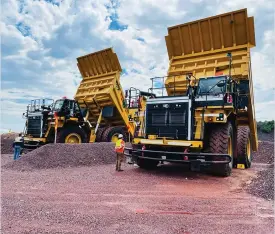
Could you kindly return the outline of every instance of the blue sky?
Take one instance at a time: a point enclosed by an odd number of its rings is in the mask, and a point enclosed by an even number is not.
[[[257,120],[266,120],[274,118],[275,113],[274,90],[275,86],[274,77],[275,72],[274,65],[274,5],[272,0],[233,0],[229,1],[213,0],[138,0],[120,0],[87,0],[83,1],[71,0],[2,0],[1,37],[1,131],[8,129],[15,131],[22,131],[25,123],[21,116],[30,100],[35,98],[48,97],[56,99],[64,96],[73,97],[81,78],[76,65],[76,57],[112,46],[119,58],[123,71],[121,81],[124,89],[133,86],[147,90],[150,85],[149,77],[165,75],[169,64],[164,37],[168,33],[166,27],[217,14],[248,7],[248,14],[255,17],[256,42],[258,46],[252,49],[252,59],[256,114]]]

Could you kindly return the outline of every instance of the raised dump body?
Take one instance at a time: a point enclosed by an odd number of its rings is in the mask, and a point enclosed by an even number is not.
[[[187,91],[188,83],[186,79],[186,74],[190,73],[198,79],[222,75],[231,75],[234,80],[241,81],[249,87],[248,96],[248,106],[247,110],[238,110],[237,119],[239,124],[249,125],[251,131],[253,151],[257,149],[257,132],[255,116],[253,87],[251,66],[250,49],[255,46],[254,17],[248,17],[246,9],[236,11],[227,13],[175,26],[168,28],[168,34],[165,38],[170,62],[168,73],[168,77],[165,82],[168,95],[185,95]],[[232,66],[230,69],[229,60],[232,56]]]
[[[83,78],[75,94],[75,99],[79,104],[82,109],[88,107],[88,113],[87,118],[92,125],[95,127],[103,109],[100,127],[108,126],[125,126],[132,135],[134,132],[134,124],[128,120],[128,110],[123,107],[124,94],[120,82],[120,74],[122,70],[117,56],[111,48],[106,49],[77,58],[79,70]]]

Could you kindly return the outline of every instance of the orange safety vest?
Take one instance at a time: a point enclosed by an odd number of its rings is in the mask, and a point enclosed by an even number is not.
[[[124,153],[125,142],[121,139],[119,139],[116,143],[115,149],[117,153]]]

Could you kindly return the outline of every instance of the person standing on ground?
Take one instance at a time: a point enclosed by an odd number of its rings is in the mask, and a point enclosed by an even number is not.
[[[116,144],[115,148],[117,156],[116,163],[116,171],[124,171],[122,170],[121,169],[121,164],[124,158],[124,153],[125,143],[123,139],[123,135],[121,134],[119,134],[118,139],[116,143]]]
[[[23,140],[21,132],[17,138],[16,136],[14,143],[13,141],[14,155],[14,160],[16,160],[20,157],[21,151],[23,147],[23,143],[24,145]]]

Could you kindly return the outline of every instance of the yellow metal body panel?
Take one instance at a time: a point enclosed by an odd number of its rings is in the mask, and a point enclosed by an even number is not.
[[[50,122],[48,122],[48,127],[47,131],[45,135],[45,138],[47,138],[49,133],[52,126]]]
[[[258,148],[257,129],[255,115],[253,86],[251,66],[250,48],[255,47],[254,17],[247,17],[247,10],[243,9],[236,11],[227,13],[175,26],[168,28],[168,34],[165,39],[170,62],[168,73],[168,77],[165,82],[165,84],[168,95],[186,95],[188,84],[185,74],[190,73],[198,79],[220,75],[229,75],[229,60],[226,55],[229,51],[232,55],[232,67],[231,72],[232,78],[237,81],[241,79],[245,80],[249,80],[249,87],[248,110],[238,110],[237,117],[237,123],[249,125],[252,137],[252,148],[255,152]]]
[[[114,116],[110,122],[109,120],[102,117],[101,126],[109,125],[114,126],[123,125],[128,128],[129,132],[133,135],[134,131],[134,124],[128,121],[128,117],[129,113],[127,109],[123,107],[124,94],[120,82],[120,73],[122,70],[117,56],[110,47],[107,49],[90,54],[77,58],[78,63],[78,67],[83,78],[79,86],[75,95],[75,100],[77,100],[81,107],[84,108],[88,106],[89,111],[88,120],[94,127],[96,124],[103,107],[110,106],[114,106],[115,108]]]
[[[94,143],[96,138],[96,135],[91,133],[89,141],[89,143]]]
[[[135,131],[138,131],[137,134],[138,137],[140,137],[144,136],[144,126],[146,105],[146,99],[145,97],[141,97],[140,103],[140,107],[138,108],[132,108],[128,109],[129,115],[131,117],[132,121],[130,121],[135,127]]]
[[[229,61],[225,54],[231,51],[233,64],[232,62],[233,69],[231,69],[231,74],[233,79],[250,79],[250,51],[245,45],[239,48],[234,48],[212,51],[212,53],[202,54],[204,53],[197,54],[193,56],[184,56],[174,57],[170,62],[168,73],[168,77],[165,83],[167,91],[169,95],[173,95],[175,90],[175,95],[182,95],[186,93],[188,85],[188,81],[186,79],[186,73],[192,73],[197,79],[207,77],[212,77],[218,74],[229,75]],[[174,82],[176,86],[174,90]],[[193,83],[195,80],[193,77]]]
[[[46,143],[46,138],[36,138],[28,137],[24,137],[24,141],[33,141],[42,142]]]
[[[72,118],[72,116],[69,120],[77,122],[78,120],[78,118]]]
[[[134,144],[146,144],[164,146],[178,146],[194,148],[203,148],[203,142],[201,141],[192,141],[174,140],[169,140],[164,138],[162,139],[150,139],[134,138],[133,141]]]
[[[203,132],[202,125],[202,121],[204,121],[206,123],[213,123],[222,124],[226,123],[229,116],[234,110],[232,109],[234,108],[229,106],[224,108],[217,106],[213,106],[210,108],[206,108],[208,109],[203,110],[203,108],[197,108],[195,111],[195,140],[198,140],[203,139],[202,132]],[[217,116],[218,118],[220,113],[224,115],[223,120],[217,120]]]
[[[237,164],[237,169],[245,169],[245,165],[243,164]]]
[[[55,120],[51,118],[49,118],[48,121],[48,125],[47,125],[48,127],[47,132],[45,134],[45,138],[47,138],[50,132],[51,128],[54,128],[55,126]],[[61,128],[64,126],[65,122],[65,117],[58,117],[58,126],[56,127]],[[70,118],[71,121],[78,121],[78,119],[76,118]]]
[[[157,135],[148,135],[148,139],[151,140],[157,139]]]
[[[166,43],[170,60],[173,57],[209,51],[216,51],[214,50],[245,45],[249,45],[249,47],[255,46],[254,19],[253,17],[247,17],[247,10],[245,9],[227,13],[179,25],[168,28],[168,36],[166,36]]]

